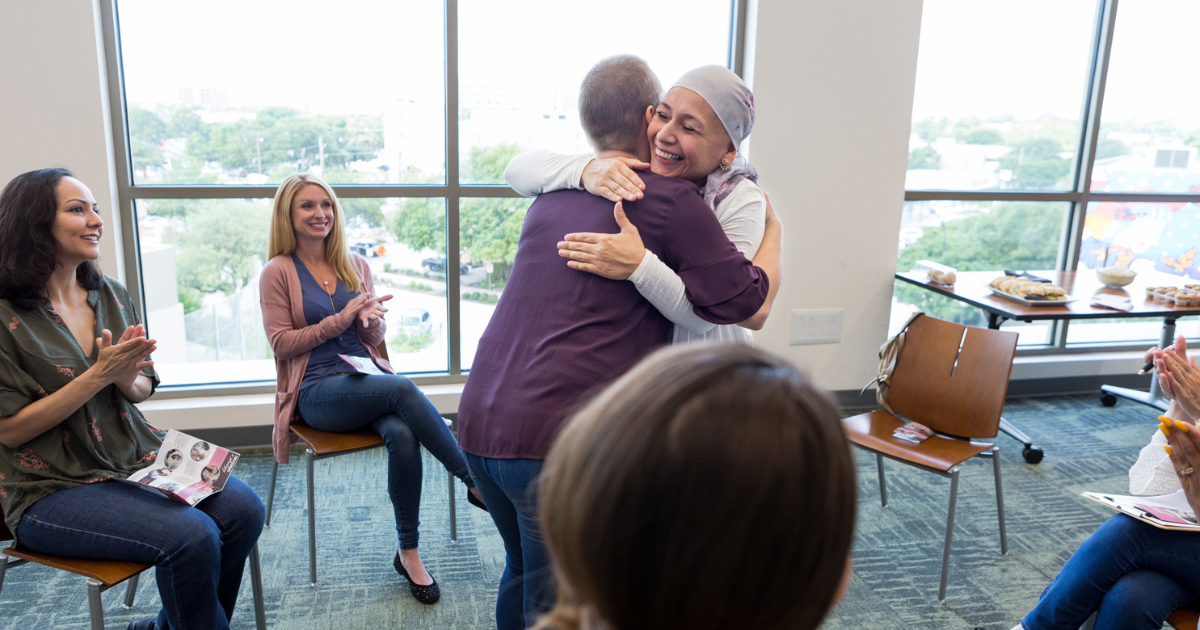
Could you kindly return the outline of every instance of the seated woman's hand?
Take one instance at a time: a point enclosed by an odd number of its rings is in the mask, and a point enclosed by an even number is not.
[[[645,185],[633,169],[644,170],[649,168],[650,164],[631,158],[616,157],[612,158],[594,158],[586,165],[581,176],[581,182],[587,192],[614,202],[625,200],[633,201],[642,198]]]
[[[102,331],[102,336],[95,341],[99,349],[97,361],[92,369],[96,370],[96,374],[105,384],[115,384],[124,390],[132,386],[143,369],[154,365],[147,358],[156,348],[156,340],[146,339],[144,328],[139,325],[127,328],[119,339],[114,344],[112,333],[106,329]]]
[[[365,293],[361,293],[349,301],[339,314],[343,327],[349,327],[357,318],[363,326],[368,328],[388,311],[380,303],[392,299],[392,294],[376,297],[372,297]]]
[[[615,234],[591,233],[572,233],[565,236],[565,240],[558,243],[559,255],[569,259],[568,264],[571,268],[595,274],[609,279],[620,280],[627,280],[642,262],[646,251],[637,228],[628,219],[623,210],[622,204],[619,200],[615,205],[614,214],[621,231]]]
[[[1175,421],[1169,432],[1168,439],[1169,445],[1165,447],[1185,494],[1189,504],[1196,513],[1200,513],[1200,480],[1196,474],[1196,470],[1200,465],[1200,428],[1181,421]]]
[[[1181,410],[1191,418],[1200,418],[1200,372],[1193,360],[1173,350],[1162,351],[1155,362],[1160,386],[1167,395],[1171,397]]]

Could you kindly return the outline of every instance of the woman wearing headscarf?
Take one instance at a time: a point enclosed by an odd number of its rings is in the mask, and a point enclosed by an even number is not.
[[[615,234],[580,233],[566,235],[558,248],[571,267],[608,278],[633,281],[639,292],[675,324],[673,341],[710,340],[751,344],[749,329],[760,330],[768,315],[780,281],[781,227],[764,192],[756,184],[757,172],[736,149],[749,135],[755,120],[754,96],[741,78],[725,67],[710,64],[685,73],[656,107],[647,109],[648,133],[652,153],[650,165],[624,158],[596,159],[586,155],[566,156],[544,151],[530,151],[515,158],[505,171],[505,178],[516,191],[528,195],[566,188],[581,188],[619,203],[615,214],[621,231]],[[715,325],[696,316],[678,275],[644,247],[635,227],[626,220],[619,201],[640,199],[644,186],[633,170],[648,168],[654,173],[693,181],[715,212],[728,238],[744,255],[767,272],[770,282],[769,296],[757,315],[738,325]]]

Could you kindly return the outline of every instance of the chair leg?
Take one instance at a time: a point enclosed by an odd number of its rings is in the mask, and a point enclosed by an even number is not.
[[[877,454],[878,479],[881,496],[881,504],[883,508],[887,508],[887,496],[886,483],[884,469],[884,460],[881,454]]]
[[[250,566],[255,617],[257,630],[266,630],[265,610],[263,588],[261,574],[260,554],[256,543],[251,552],[250,559]]]
[[[96,580],[88,579],[88,595],[91,630],[104,630],[103,607],[101,595],[104,589],[101,583]]]
[[[139,573],[129,579],[125,598],[121,608],[128,610],[132,608],[136,594],[139,580],[141,574]]]
[[[448,498],[449,507],[450,537],[451,543],[457,544],[457,531],[455,495],[455,477],[447,471],[449,481]]]
[[[315,527],[314,471],[315,452],[311,449],[306,449],[307,488],[309,535],[310,585],[315,588],[317,584],[316,542]]]
[[[1000,537],[1001,551],[1001,555],[1007,555],[1007,540],[1006,535],[1005,512],[1003,500],[1003,496],[1001,470],[1001,465],[999,455],[999,447],[993,447],[992,454],[994,469]]]
[[[948,578],[948,563],[951,549],[958,483],[959,479],[959,472],[956,468],[951,474],[951,485],[947,524],[943,555],[940,581],[938,599],[939,604],[944,604]]]
[[[275,489],[278,469],[279,465],[278,461],[274,461],[268,489],[268,493],[266,505],[265,527],[270,527],[271,516],[273,505],[273,497]]]
[[[0,592],[2,592],[3,585],[6,572],[7,568],[11,560],[12,559],[0,552]]]

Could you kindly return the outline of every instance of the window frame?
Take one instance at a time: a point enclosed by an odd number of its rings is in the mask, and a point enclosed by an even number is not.
[[[1069,271],[1077,269],[1087,207],[1090,203],[1111,202],[1200,203],[1200,193],[1120,193],[1091,191],[1090,187],[1100,133],[1101,117],[1118,8],[1120,0],[1099,0],[1097,8],[1079,136],[1076,148],[1073,183],[1070,191],[930,190],[905,190],[904,201],[1038,201],[1065,202],[1070,203],[1059,238],[1060,245],[1055,271]],[[1107,344],[1067,343],[1068,322],[1055,320],[1052,325],[1049,344],[1024,347],[1018,350],[1020,356],[1080,354],[1137,349],[1144,349],[1145,342],[1122,342]]]
[[[140,312],[145,313],[145,297],[141,274],[141,252],[134,208],[134,199],[272,199],[278,185],[134,185],[128,131],[118,17],[118,0],[101,0],[100,5],[107,78],[109,115],[111,122],[118,205],[114,212],[119,219],[126,285]],[[505,185],[464,185],[460,183],[459,107],[458,0],[443,0],[444,22],[444,64],[446,185],[385,184],[379,185],[330,184],[340,198],[444,198],[446,203],[446,253],[448,269],[456,269],[460,263],[459,213],[461,200],[471,198],[517,198],[522,196]],[[459,274],[447,273],[447,330],[448,368],[446,372],[411,374],[412,380],[420,386],[464,383],[469,370],[462,370],[460,302],[461,291]],[[170,385],[160,386],[158,398],[204,395],[257,394],[274,392],[272,380]],[[747,0],[730,0],[730,27],[727,65],[739,75],[743,74],[746,36]]]

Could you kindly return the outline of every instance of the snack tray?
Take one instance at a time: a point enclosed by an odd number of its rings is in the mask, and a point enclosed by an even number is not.
[[[1061,300],[1032,300],[1013,295],[1000,290],[994,287],[987,287],[995,296],[1004,298],[1031,307],[1044,307],[1063,306],[1067,304],[1078,300],[1068,294]]]

